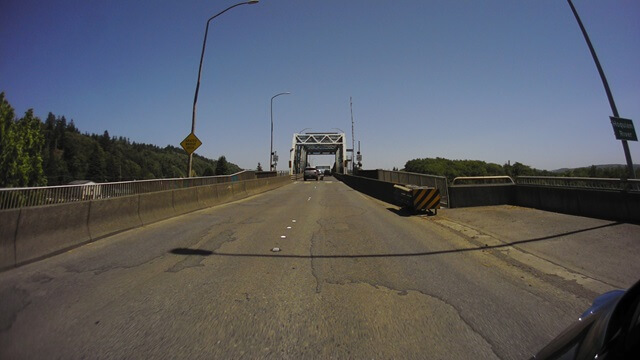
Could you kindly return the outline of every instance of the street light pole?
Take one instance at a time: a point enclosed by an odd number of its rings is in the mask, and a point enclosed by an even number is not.
[[[355,158],[354,157],[355,149],[354,121],[353,114],[352,101],[352,97],[350,97],[350,109],[351,113],[352,131],[352,175],[354,171]]]
[[[273,171],[273,121],[273,99],[281,95],[285,95],[292,94],[289,92],[283,92],[273,96],[271,99],[271,138],[270,155],[269,157],[270,171]]]
[[[218,16],[235,7],[242,5],[249,4],[255,4],[259,2],[259,0],[252,0],[240,3],[239,3],[229,7],[215,15],[211,17],[207,20],[200,61],[197,82],[194,98],[192,114],[192,120],[191,133],[194,134],[195,130],[196,112],[196,108],[200,84],[203,61],[206,46],[206,42],[208,33],[209,25],[212,20]],[[188,172],[187,177],[191,177],[192,167],[193,153],[190,153],[188,163]]]
[[[618,111],[614,101],[613,96],[603,70],[590,39],[582,22],[571,0],[567,0],[576,19],[588,46],[602,81],[614,117],[619,118]],[[628,179],[635,179],[635,173],[628,144],[626,140],[621,140],[626,160],[628,171]]]

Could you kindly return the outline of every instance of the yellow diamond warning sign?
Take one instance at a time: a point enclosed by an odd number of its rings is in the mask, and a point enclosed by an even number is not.
[[[202,142],[196,137],[194,133],[190,133],[181,143],[181,145],[185,151],[189,154],[193,153],[196,149],[202,145]]]

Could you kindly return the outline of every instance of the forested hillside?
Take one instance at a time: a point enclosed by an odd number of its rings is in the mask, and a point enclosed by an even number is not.
[[[517,176],[556,176],[579,177],[620,178],[625,176],[626,168],[621,165],[598,166],[570,169],[565,169],[552,172],[545,170],[536,169],[518,162],[501,165],[477,160],[451,160],[437,157],[439,158],[430,158],[414,159],[406,162],[404,171],[444,176],[450,181],[456,177],[467,176],[489,176],[506,175],[514,177]]]
[[[161,147],[133,142],[123,136],[113,137],[106,131],[102,134],[81,134],[72,120],[68,122],[65,117],[49,113],[44,123],[34,115],[32,110],[27,111],[22,118],[16,118],[14,110],[6,99],[4,93],[0,93],[0,187],[16,187],[66,184],[74,180],[91,180],[97,182],[105,182],[162,178],[186,177],[188,156],[183,149],[172,146]],[[227,162],[225,157],[221,156],[218,160],[213,160],[194,154],[193,175],[203,176],[231,174],[241,170],[237,165]]]

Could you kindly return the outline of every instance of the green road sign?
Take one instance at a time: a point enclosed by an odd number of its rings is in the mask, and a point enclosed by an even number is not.
[[[616,139],[621,140],[634,141],[638,141],[634,126],[632,120],[628,119],[621,118],[615,117],[610,117],[613,128],[616,138]]]

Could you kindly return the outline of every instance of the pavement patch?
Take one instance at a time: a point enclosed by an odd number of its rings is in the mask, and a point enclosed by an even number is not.
[[[567,281],[576,283],[589,290],[599,294],[616,289],[612,285],[573,271],[540,257],[520,249],[516,247],[517,243],[510,243],[504,242],[499,239],[466,225],[455,222],[441,217],[433,222],[455,231],[465,236],[475,243],[479,242],[481,246],[500,251],[510,258],[516,261],[531,267],[545,274],[555,276]]]

